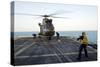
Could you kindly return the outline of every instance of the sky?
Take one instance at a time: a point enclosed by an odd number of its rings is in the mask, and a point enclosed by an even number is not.
[[[22,2],[16,1],[14,5],[14,15],[11,16],[14,16],[14,31],[17,32],[21,32],[25,31],[23,32],[32,31],[39,31],[39,28],[38,23],[42,23],[42,20],[43,18],[39,16],[31,16],[33,15],[37,15],[52,14],[58,14],[56,15],[54,16],[61,17],[68,17],[66,18],[50,18],[53,19],[53,22],[52,22],[55,28],[55,31],[84,31],[82,30],[87,31],[96,31],[97,29],[98,24],[97,23],[97,6],[81,5],[64,4],[62,4],[48,3],[44,3],[28,2]],[[26,15],[21,15],[24,14]]]

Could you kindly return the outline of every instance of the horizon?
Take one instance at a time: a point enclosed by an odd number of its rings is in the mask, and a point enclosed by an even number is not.
[[[84,31],[80,30],[71,30],[67,31],[54,31],[57,32],[98,32],[98,30],[82,30]],[[41,32],[39,31],[15,31],[18,32]]]

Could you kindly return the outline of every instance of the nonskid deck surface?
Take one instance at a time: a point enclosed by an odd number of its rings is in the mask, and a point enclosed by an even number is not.
[[[78,56],[78,52],[80,44],[74,40],[68,37],[60,37],[60,41],[57,40],[56,37],[55,37],[50,40],[49,40],[45,38],[37,38],[33,39],[32,37],[22,37],[24,38],[19,38],[15,40],[14,47],[14,53],[15,65],[25,65],[38,64],[42,64],[57,63],[73,62],[80,62],[76,59]],[[93,48],[90,46],[87,47],[89,57],[87,59],[84,55],[84,52],[82,52],[82,57],[81,61],[96,61],[97,59],[97,50]]]

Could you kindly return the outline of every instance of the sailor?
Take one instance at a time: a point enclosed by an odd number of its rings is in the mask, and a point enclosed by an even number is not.
[[[36,38],[36,34],[32,34],[34,39]]]
[[[42,35],[43,33],[43,25],[40,23],[37,24],[40,26],[40,30],[39,35]]]
[[[88,41],[87,37],[85,32],[82,32],[82,36],[81,36],[78,38],[76,39],[79,40],[81,44],[79,48],[79,54],[77,59],[80,60],[81,60],[81,54],[83,49],[84,49],[85,55],[85,57],[88,57],[87,49]]]
[[[60,36],[60,35],[57,31],[56,34],[58,40]]]

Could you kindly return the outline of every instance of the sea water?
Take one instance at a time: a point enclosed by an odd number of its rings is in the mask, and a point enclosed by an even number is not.
[[[82,31],[57,31],[60,35],[61,36],[68,36],[72,38],[78,38],[80,35],[81,37]],[[86,31],[87,36],[90,44],[92,43],[93,44],[97,44],[97,31]],[[14,32],[14,36],[15,38],[18,37],[32,37],[32,34],[38,34],[40,32],[34,32],[36,31],[32,32]],[[56,34],[55,35],[56,37]]]

